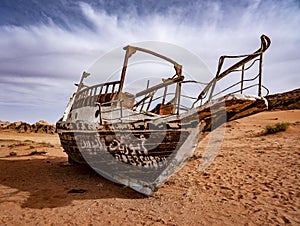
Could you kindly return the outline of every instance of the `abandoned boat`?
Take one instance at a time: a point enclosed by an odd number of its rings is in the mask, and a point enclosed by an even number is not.
[[[144,48],[133,46],[127,46],[121,75],[119,80],[86,86],[83,81],[91,74],[84,72],[82,76],[76,92],[71,97],[63,116],[56,124],[62,147],[69,157],[69,162],[86,163],[102,176],[117,183],[125,185],[145,195],[151,195],[175,172],[191,157],[198,142],[200,133],[212,129],[228,121],[264,110],[267,106],[267,102],[262,96],[262,70],[263,54],[270,45],[270,39],[262,34],[260,48],[252,54],[237,56],[220,56],[216,75],[196,97],[191,97],[193,104],[189,108],[182,106],[182,97],[181,88],[187,83],[196,81],[185,81],[180,64],[169,58],[160,54]],[[161,83],[156,84],[133,94],[123,91],[129,57],[138,52],[142,52],[163,59],[174,67],[175,75],[163,79]],[[239,86],[237,91],[226,93],[228,87],[215,95],[215,84],[228,75],[238,71],[241,75],[240,82],[230,85],[230,88]],[[245,72],[256,64],[258,67],[258,74],[250,79],[245,79]],[[223,69],[223,63],[226,58],[234,58],[238,61],[228,68]],[[252,87],[258,87],[258,95],[248,95],[243,92]],[[250,81],[258,81],[254,85],[246,86],[245,82]],[[176,92],[168,92],[172,86]]]

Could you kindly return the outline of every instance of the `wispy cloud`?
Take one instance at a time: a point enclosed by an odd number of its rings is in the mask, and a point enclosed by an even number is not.
[[[264,33],[270,36],[272,40],[272,45],[265,56],[264,81],[273,93],[292,89],[300,86],[298,75],[300,60],[299,48],[300,38],[300,7],[298,1],[248,1],[232,3],[225,1],[192,1],[178,7],[178,3],[170,4],[164,3],[156,4],[148,3],[148,10],[144,9],[137,1],[124,6],[120,2],[110,3],[109,8],[82,1],[72,5],[78,16],[69,17],[62,13],[56,16],[61,16],[68,28],[58,24],[49,17],[48,23],[42,22],[22,26],[4,25],[0,26],[0,102],[1,106],[0,119],[13,121],[18,120],[36,121],[42,118],[53,122],[58,119],[63,111],[69,96],[73,91],[72,83],[77,82],[82,72],[99,56],[118,46],[124,46],[130,43],[150,40],[168,42],[184,47],[199,56],[214,72],[218,57],[223,54],[240,54],[250,52],[258,48],[260,35]],[[36,114],[32,114],[32,109],[36,109]],[[85,20],[84,24],[78,20]]]

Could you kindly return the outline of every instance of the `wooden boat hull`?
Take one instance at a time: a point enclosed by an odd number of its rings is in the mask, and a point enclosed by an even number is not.
[[[146,195],[150,195],[171,175],[180,168],[185,161],[191,156],[193,152],[198,139],[198,124],[193,128],[169,129],[165,130],[163,129],[128,130],[117,131],[104,129],[95,131],[67,131],[59,133],[62,147],[73,161],[80,163],[86,163],[97,172],[109,180],[126,185]]]
[[[77,163],[86,163],[97,172],[101,175],[110,180],[130,187],[135,190],[146,195],[151,195],[175,172],[181,168],[184,163],[191,157],[198,142],[201,132],[210,130],[219,126],[225,122],[259,112],[267,108],[267,102],[262,98],[247,96],[228,95],[217,100],[209,104],[193,109],[188,113],[177,116],[147,120],[146,119],[142,125],[140,121],[128,123],[118,123],[101,126],[97,123],[86,121],[81,121],[77,123],[73,123],[60,121],[57,124],[58,131],[62,146],[70,158]]]
[[[185,84],[204,84],[204,83],[192,80],[186,80],[182,73],[182,66],[168,57],[144,48],[133,46],[125,46],[126,51],[120,80],[88,85],[84,82],[91,73],[83,72],[77,91],[72,95],[61,120],[57,121],[57,130],[63,147],[71,160],[80,163],[87,163],[98,173],[110,180],[128,186],[137,191],[146,195],[150,195],[176,171],[180,169],[193,153],[202,131],[211,131],[228,121],[243,117],[267,109],[267,102],[262,96],[262,72],[263,54],[269,47],[272,41],[266,36],[262,34],[260,48],[252,54],[236,56],[221,56],[219,62],[216,74],[211,81],[207,83],[199,94],[197,98],[184,95],[181,90]],[[138,52],[148,54],[161,59],[173,65],[175,73],[164,79],[160,83],[151,85],[148,80],[146,88],[133,94],[124,91],[124,83],[127,71],[129,58]],[[216,83],[231,73],[241,73],[241,80],[215,93]],[[254,66],[257,61],[258,74],[251,78],[246,77],[246,71]],[[243,91],[257,87],[259,97],[244,95]],[[224,68],[223,64],[226,58],[235,59],[241,59],[228,68]],[[217,98],[220,94],[224,97]],[[192,90],[198,90],[195,86]],[[239,89],[235,90],[238,85]]]

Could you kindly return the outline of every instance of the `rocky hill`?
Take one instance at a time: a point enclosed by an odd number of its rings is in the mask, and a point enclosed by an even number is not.
[[[4,122],[0,121],[0,129],[3,130],[13,130],[20,133],[40,133],[53,134],[56,132],[56,128],[55,125],[53,125],[43,120],[40,120],[40,121],[33,124],[32,125],[25,122],[12,122],[14,123]]]
[[[300,109],[300,88],[298,89],[297,89],[283,93],[276,94],[272,95],[266,96],[266,98],[268,101],[268,110],[285,110]]]

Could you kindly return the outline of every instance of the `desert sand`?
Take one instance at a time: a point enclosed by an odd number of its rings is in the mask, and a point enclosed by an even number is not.
[[[9,131],[0,131],[0,225],[285,225],[300,225],[300,110],[282,111],[264,112],[227,123],[225,134],[221,147],[216,158],[204,171],[199,169],[199,165],[203,160],[202,156],[208,145],[213,147],[215,141],[209,142],[211,134],[207,134],[200,142],[194,156],[180,171],[175,174],[151,197],[146,197],[126,187],[111,182],[98,175],[92,170],[85,166],[65,164],[68,158],[61,148],[57,135],[26,133],[20,133]],[[291,124],[286,131],[268,135],[264,134],[265,126],[284,121]],[[73,189],[81,193],[72,193]]]

